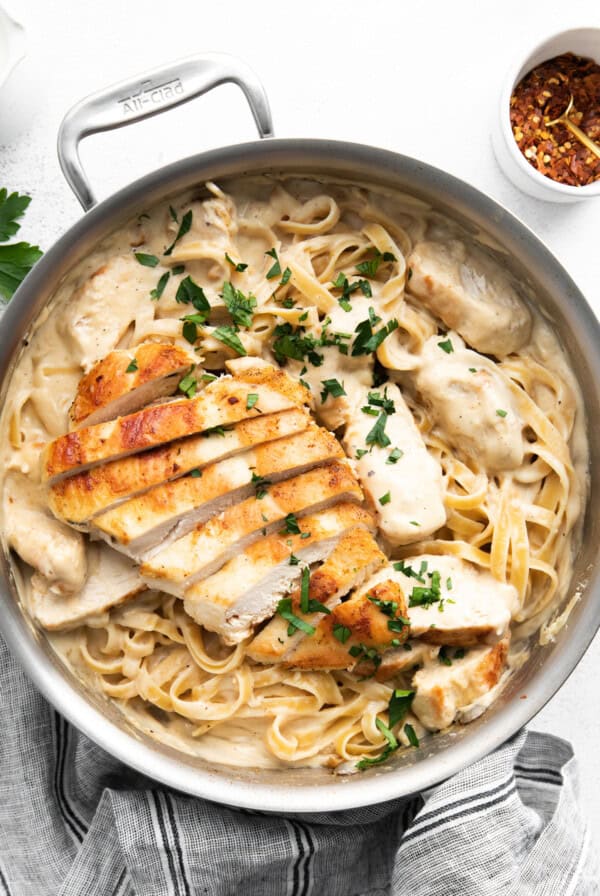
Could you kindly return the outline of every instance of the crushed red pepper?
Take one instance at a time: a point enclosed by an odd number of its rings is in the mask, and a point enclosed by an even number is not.
[[[566,53],[541,63],[526,75],[516,86],[510,99],[510,117],[514,138],[527,161],[542,174],[560,183],[576,186],[583,186],[600,180],[600,160],[563,124],[547,127],[547,123],[560,117],[567,108],[572,95],[574,103],[568,118],[596,143],[600,144],[600,66],[593,60]]]

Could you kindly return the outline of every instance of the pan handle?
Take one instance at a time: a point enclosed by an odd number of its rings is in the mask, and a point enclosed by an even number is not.
[[[90,95],[71,108],[64,117],[58,133],[57,147],[59,160],[64,176],[85,211],[89,210],[96,202],[79,156],[79,142],[91,134],[122,127],[157,114],[186,102],[224,83],[232,82],[241,88],[251,109],[260,137],[273,136],[272,120],[267,97],[261,84],[252,70],[239,59],[223,54],[206,53],[182,59],[124,81]]]

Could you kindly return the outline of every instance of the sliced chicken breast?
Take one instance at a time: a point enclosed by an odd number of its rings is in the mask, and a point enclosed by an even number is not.
[[[342,441],[349,457],[356,460],[356,467],[362,486],[370,496],[376,509],[379,527],[382,534],[392,545],[405,544],[420,540],[441,527],[446,522],[446,512],[443,502],[442,472],[438,461],[428,453],[422,437],[398,387],[389,383],[377,390],[364,390],[359,408],[368,407],[376,413],[370,414],[358,409],[348,424]],[[375,443],[366,441],[373,428],[384,418],[383,437]],[[385,396],[393,412],[385,414],[380,405],[369,404],[375,393],[378,397],[374,400],[383,401]],[[388,439],[390,444],[380,445]]]
[[[498,640],[508,630],[512,616],[518,607],[518,594],[513,586],[499,582],[490,573],[456,557],[426,554],[403,561],[405,573],[391,565],[379,572],[374,579],[388,577],[399,583],[408,603],[407,613],[411,624],[411,636],[433,644],[465,647]]]
[[[354,504],[341,503],[326,511],[299,519],[300,534],[284,535],[276,533],[255,542],[231,560],[216,574],[195,584],[185,593],[184,608],[190,616],[210,630],[218,632],[227,643],[234,644],[249,637],[256,625],[273,615],[281,598],[294,586],[301,574],[302,567],[325,560],[345,534],[359,526],[374,532],[375,522],[371,514],[363,508]],[[297,564],[289,563],[292,556],[298,560]]]
[[[324,563],[310,573],[308,598],[331,608],[347,593],[358,587],[380,567],[386,563],[386,558],[373,537],[366,529],[357,528],[341,538],[337,545]],[[288,635],[289,623],[279,615],[275,615],[254,638],[248,648],[247,655],[258,663],[279,663],[302,640],[303,634],[297,630]],[[291,596],[292,613],[300,614],[301,589],[296,589]],[[315,626],[324,614],[317,612],[303,615],[307,623]]]
[[[44,451],[42,461],[43,476],[46,481],[54,482],[57,478],[86,470],[102,462],[123,457],[190,435],[225,426],[263,414],[269,414],[302,404],[307,398],[305,389],[294,382],[281,371],[274,371],[272,376],[265,375],[265,383],[247,383],[226,375],[212,382],[196,398],[175,400],[146,408],[124,417],[68,433],[49,444]]]
[[[146,343],[127,351],[113,351],[95,365],[80,381],[75,398],[69,411],[70,429],[93,425],[135,412],[158,399],[174,394],[183,375],[197,365],[197,356],[192,352],[174,345],[165,343]]]
[[[142,494],[158,484],[173,480],[213,463],[236,455],[252,447],[304,431],[312,423],[308,413],[302,409],[293,409],[238,422],[229,429],[187,438],[135,455],[111,462],[61,480],[51,487],[48,494],[48,504],[55,516],[86,529],[88,521],[96,515],[110,509],[137,494]]]
[[[436,336],[426,342],[421,356],[422,360],[415,376],[415,385],[430,409],[438,426],[458,452],[477,460],[478,464],[490,473],[513,469],[521,465],[524,455],[523,421],[514,405],[510,389],[495,364],[476,352],[466,349],[462,340],[451,333],[448,338]]]
[[[383,655],[382,660],[375,673],[375,678],[379,681],[388,681],[401,674],[417,671],[421,667],[427,663],[431,663],[437,658],[441,647],[416,640],[406,640],[401,647],[388,651]]]
[[[92,545],[88,547],[89,569],[88,575],[81,589],[73,594],[58,596],[50,589],[48,581],[41,576],[33,575],[28,596],[31,614],[40,625],[49,630],[66,630],[77,626],[138,594],[146,588],[134,563],[105,546]]]
[[[509,645],[508,636],[491,647],[482,647],[468,650],[463,658],[450,658],[450,665],[440,663],[438,659],[429,662],[415,674],[413,681],[415,696],[412,703],[412,711],[427,729],[434,730],[441,730],[452,724],[460,710],[481,698],[498,684],[505,669]]]
[[[531,315],[517,291],[513,280],[502,266],[481,249],[456,239],[443,241],[424,240],[417,243],[406,263],[412,272],[408,289],[451,329],[456,330],[469,345],[481,352],[503,357],[522,348],[529,341],[532,324]]]
[[[397,583],[390,579],[382,581],[370,581],[346,601],[339,604],[317,624],[314,634],[305,636],[296,647],[287,654],[284,661],[285,666],[304,670],[335,669],[352,669],[358,665],[369,665],[376,669],[385,651],[407,639],[410,627],[406,624],[406,604],[401,590]]]
[[[336,463],[318,468],[269,487],[262,500],[254,496],[227,509],[160,551],[141,565],[141,571],[146,581],[155,583],[155,587],[181,594],[193,583],[214,573],[230,559],[257,539],[277,531],[289,534],[298,528],[297,517],[327,509],[339,502],[363,502],[363,493],[348,463]]]
[[[43,503],[41,488],[25,476],[13,472],[6,475],[3,496],[3,528],[8,547],[14,549],[24,562],[30,565],[43,576],[49,590],[55,594],[70,594],[78,591],[84,583],[87,569],[85,548],[82,536],[59,521],[51,517]]]
[[[95,518],[91,530],[92,537],[103,537],[116,548],[139,560],[159,551],[168,567],[167,557],[177,558],[175,564],[195,565],[195,540],[183,539],[194,527],[220,514],[236,502],[252,497],[250,506],[260,507],[262,516],[270,516],[268,505],[275,492],[269,492],[268,483],[275,483],[286,477],[298,475],[320,464],[344,457],[343,450],[333,435],[313,425],[301,433],[269,443],[198,470],[195,476],[181,478],[159,486]],[[259,515],[258,530],[266,525]],[[253,496],[265,493],[263,503]],[[233,512],[242,514],[242,508],[238,505]],[[176,546],[171,544],[179,538]]]

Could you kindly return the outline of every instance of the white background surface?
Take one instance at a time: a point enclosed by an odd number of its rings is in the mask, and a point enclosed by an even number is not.
[[[599,0],[548,0],[543,4],[509,0],[491,4],[474,0],[431,0],[427,3],[306,0],[294,3],[239,0],[147,0],[143,3],[112,0],[3,0],[4,7],[27,28],[29,53],[0,93],[0,185],[30,193],[34,197],[21,235],[46,248],[80,216],[80,209],[63,180],[55,154],[55,137],[62,116],[71,105],[90,92],[180,56],[207,50],[238,54],[256,71],[268,91],[277,136],[329,137],[372,144],[416,156],[470,182],[514,211],[550,246],[600,315],[600,198],[570,206],[541,203],[519,193],[498,170],[489,141],[490,123],[505,72],[515,59],[548,34],[561,28],[600,24]],[[152,168],[204,149],[255,138],[251,116],[238,89],[227,85],[208,96],[149,122],[88,140],[82,155],[100,198]],[[600,641],[598,637],[568,682],[531,725],[570,739],[579,758],[582,800],[600,844],[600,718],[599,705]]]

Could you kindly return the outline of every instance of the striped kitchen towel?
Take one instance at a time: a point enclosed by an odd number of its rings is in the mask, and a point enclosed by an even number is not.
[[[493,754],[441,785],[412,798],[348,812],[284,818],[227,808],[165,790],[119,763],[63,720],[31,685],[0,640],[0,893],[14,896],[216,896],[439,896],[591,896],[600,892],[597,850],[591,844],[578,804],[575,762],[569,743],[548,735],[523,731]]]

